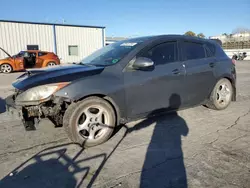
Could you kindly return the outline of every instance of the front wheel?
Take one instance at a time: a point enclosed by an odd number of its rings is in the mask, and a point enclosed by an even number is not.
[[[228,107],[232,100],[233,92],[232,84],[231,83],[228,79],[224,78],[222,79],[220,79],[215,86],[211,94],[208,103],[205,105],[208,107],[215,110],[222,110]]]
[[[102,143],[108,140],[111,136],[114,130],[116,122],[115,114],[114,110],[110,104],[102,98],[96,97],[89,97],[79,102],[71,104],[66,111],[63,118],[63,125],[67,134],[72,141],[81,145],[84,147],[91,147]]]
[[[0,72],[5,73],[10,73],[14,70],[13,69],[11,65],[7,63],[3,63],[5,64],[0,65]]]

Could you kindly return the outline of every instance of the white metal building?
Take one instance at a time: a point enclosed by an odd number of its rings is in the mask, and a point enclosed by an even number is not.
[[[0,46],[11,55],[14,55],[23,50],[27,50],[38,49],[44,51],[50,51],[56,53],[59,57],[63,63],[70,63],[78,61],[105,45],[105,27],[97,26],[71,25],[66,24],[48,23],[27,22],[19,21],[0,20]],[[0,60],[7,55],[0,50]]]

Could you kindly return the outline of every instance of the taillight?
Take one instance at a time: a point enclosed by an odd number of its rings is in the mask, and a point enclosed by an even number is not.
[[[234,59],[232,59],[232,62],[235,66],[236,64],[236,60]]]
[[[59,59],[57,55],[54,54],[53,56],[55,59]]]

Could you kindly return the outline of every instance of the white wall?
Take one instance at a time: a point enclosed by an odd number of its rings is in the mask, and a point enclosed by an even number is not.
[[[0,47],[1,47],[11,55],[12,55],[16,54],[22,50],[27,50],[27,45],[39,45],[39,49],[41,50],[50,51],[54,51],[53,30],[53,26],[49,25],[28,24],[24,23],[1,22],[0,22]],[[3,53],[0,49],[0,59],[6,57],[5,53]]]
[[[55,25],[57,55],[61,58],[62,63],[73,62],[78,61],[82,59],[88,55],[99,49],[105,45],[105,30],[102,28],[89,27],[79,26],[75,26]],[[0,21],[0,46],[11,55],[14,55],[23,50],[27,50],[27,45],[38,45],[40,50],[55,52],[54,33],[54,25],[47,24],[10,22]],[[70,45],[77,45],[79,50],[78,56],[69,56],[68,47]],[[7,57],[5,53],[0,50],[0,59]]]
[[[239,52],[243,53],[244,52],[248,53],[247,54],[247,58],[246,56],[245,60],[250,60],[250,49],[226,49],[224,50],[227,55],[228,55],[231,59],[234,53],[237,54]]]
[[[56,32],[57,50],[58,57],[62,59],[63,63],[79,61],[88,55],[99,49],[103,47],[105,36],[103,36],[103,29],[101,28],[92,28],[76,27],[60,26],[56,26]],[[70,45],[77,45],[78,47],[78,56],[69,56],[68,47]]]

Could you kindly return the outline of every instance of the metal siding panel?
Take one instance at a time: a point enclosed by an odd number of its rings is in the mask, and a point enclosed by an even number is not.
[[[20,51],[22,50],[26,50],[26,48],[28,44],[32,44],[39,45],[40,50],[52,51],[54,50],[52,25],[42,25],[30,24],[18,23],[4,22],[0,22],[0,42],[1,47],[5,49],[6,51],[12,55],[16,54]],[[1,51],[0,52],[0,57],[1,59],[7,56]]]
[[[60,26],[56,26],[56,32],[57,48],[57,52],[59,57],[62,58],[62,62],[73,62],[78,61],[102,47],[103,38],[102,35],[102,29],[100,28],[88,28],[78,27]],[[68,45],[78,45],[78,56],[69,56],[68,53]]]
[[[35,44],[39,45],[40,50],[54,51],[53,29],[53,25],[43,25],[23,23],[0,22],[0,44],[2,48],[3,48],[12,55],[17,53],[22,50],[26,50],[27,44]],[[65,62],[69,62],[78,61],[95,51],[103,46],[103,39],[102,28],[90,28],[80,27],[60,26],[56,26],[56,32],[57,48],[59,57]],[[78,45],[78,56],[68,56],[68,45]],[[7,56],[0,50],[0,59]]]

